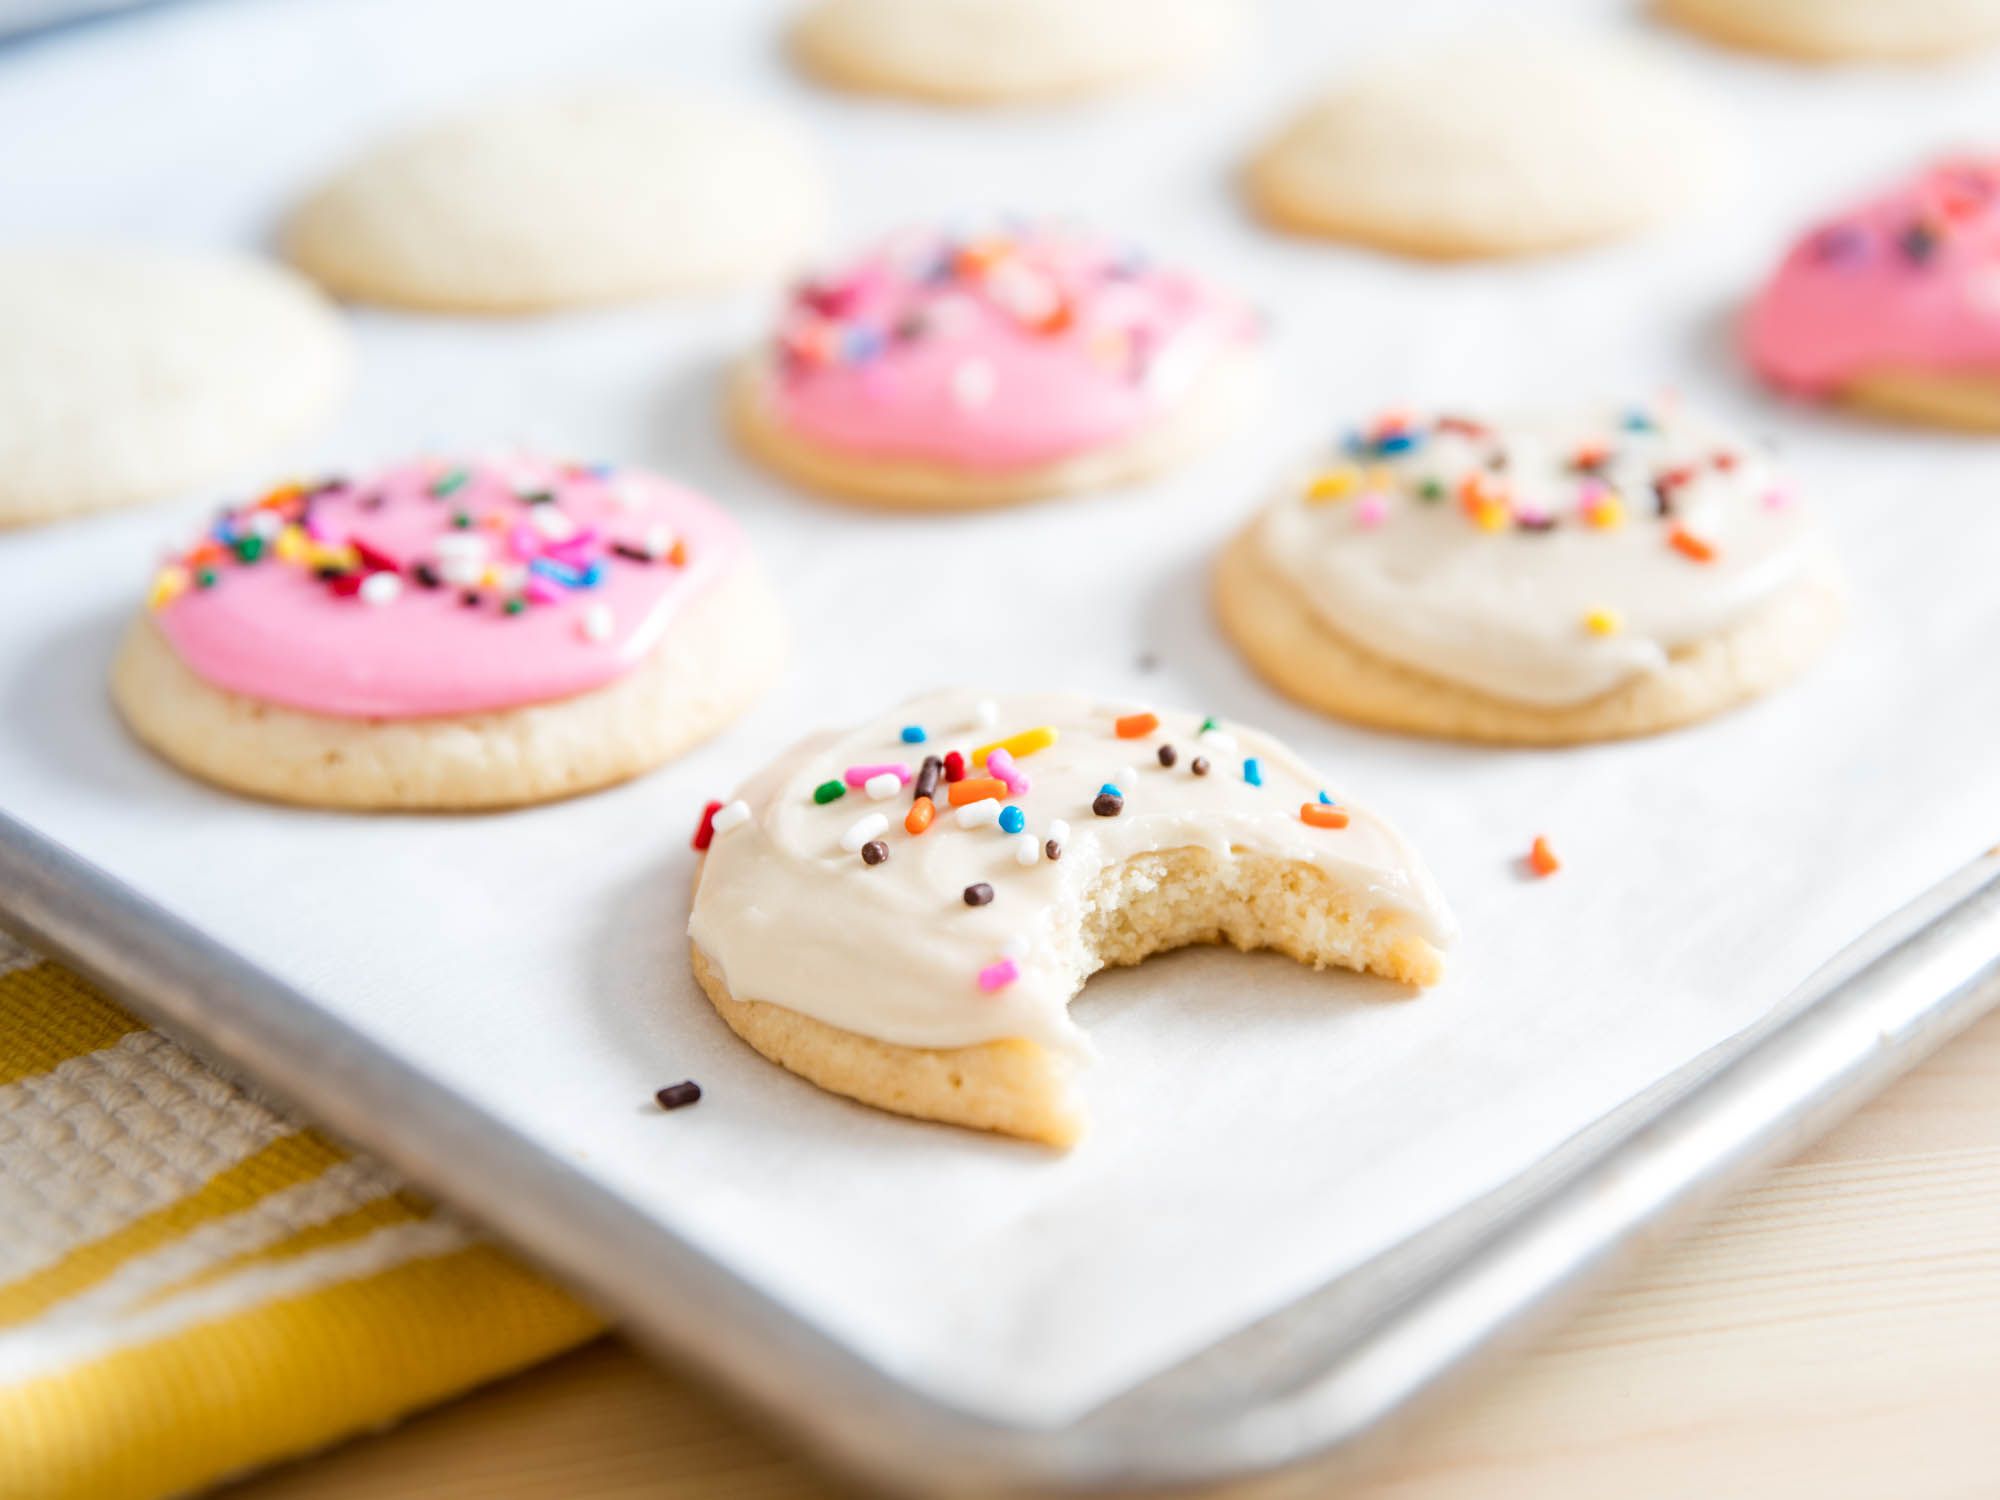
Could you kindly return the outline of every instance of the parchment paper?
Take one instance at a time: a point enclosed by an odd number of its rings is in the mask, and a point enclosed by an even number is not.
[[[768,315],[768,294],[510,322],[356,313],[362,384],[336,429],[291,458],[306,468],[522,440],[676,472],[735,508],[787,595],[797,647],[782,686],[720,742],[633,786],[551,808],[472,818],[353,817],[276,809],[203,788],[155,762],[120,733],[101,688],[108,655],[152,561],[216,496],[0,539],[0,804],[208,928],[755,1278],[800,1312],[924,1389],[999,1417],[1057,1423],[1365,1257],[1516,1172],[1613,1106],[1755,1019],[1847,938],[1999,837],[2000,447],[1789,408],[1752,387],[1730,352],[1728,318],[1804,218],[1952,143],[2000,143],[2000,66],[1806,71],[1710,51],[1607,6],[1551,5],[1546,13],[1632,31],[1702,75],[1736,122],[1737,178],[1708,209],[1629,245],[1506,266],[1428,267],[1267,235],[1246,220],[1229,183],[1240,154],[1317,78],[1392,51],[1478,7],[1270,5],[1253,51],[1195,89],[1050,111],[943,113],[817,94],[784,70],[774,4],[494,6],[471,0],[215,2],[74,29],[0,50],[0,228],[255,246],[289,198],[373,131],[526,79],[644,72],[778,99],[819,135],[850,241],[910,220],[1011,208],[1076,212],[1237,282],[1271,311],[1273,395],[1253,431],[1195,468],[1147,489],[999,514],[913,520],[842,510],[788,491],[735,456],[716,425],[717,371]],[[1262,957],[1187,953],[1094,981],[1077,1006],[1104,1053],[1092,1083],[1097,1132],[1070,1156],[881,1116],[821,1094],[736,1044],[690,982],[682,933],[698,808],[803,731],[972,674],[1000,688],[1061,685],[1197,708],[1269,726],[1399,821],[1427,852],[1466,929],[1448,983],[1424,998]],[[1780,440],[1852,568],[1853,626],[1834,656],[1796,687],[1722,722],[1642,743],[1546,754],[1456,748],[1355,731],[1293,709],[1246,675],[1209,618],[1212,553],[1296,452],[1388,403],[1446,401],[1464,407],[1646,396],[1664,385]],[[1557,879],[1524,881],[1515,862],[1545,832],[1565,863]],[[688,1075],[705,1085],[699,1108],[662,1116],[651,1090]]]

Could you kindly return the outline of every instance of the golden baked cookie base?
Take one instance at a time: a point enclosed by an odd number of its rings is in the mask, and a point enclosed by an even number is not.
[[[932,462],[863,456],[827,448],[783,430],[772,418],[766,392],[771,372],[761,356],[747,357],[731,373],[726,400],[729,426],[740,448],[783,478],[823,496],[881,508],[946,510],[997,507],[1143,482],[1188,460],[1224,439],[1246,416],[1258,387],[1259,363],[1255,354],[1245,351],[1225,356],[1172,411],[1129,440],[1071,458],[1029,468],[989,473],[948,467]]]
[[[1993,6],[1983,18],[1965,12],[1954,26],[1917,26],[1900,6],[1876,0],[1810,0],[1805,4],[1766,5],[1758,0],[1656,0],[1660,17],[1724,45],[1804,62],[1837,63],[1873,60],[1916,62],[1938,60],[1980,49],[2000,39],[2000,6]],[[1857,15],[1858,25],[1844,23],[1843,11],[1869,12]]]
[[[1821,655],[1844,616],[1844,593],[1832,578],[1806,577],[1734,629],[1676,654],[1665,671],[1633,681],[1586,703],[1552,708],[1508,702],[1437,678],[1374,654],[1327,627],[1300,597],[1293,583],[1264,561],[1252,526],[1226,547],[1215,574],[1215,603],[1224,629],[1264,679],[1300,703],[1336,717],[1378,727],[1473,742],[1554,746],[1648,735],[1691,724],[1757,697],[1793,677]]]
[[[1351,896],[1315,866],[1246,853],[1225,858],[1195,847],[1139,855],[1102,872],[1084,899],[1073,942],[1079,974],[1136,963],[1153,954],[1189,945],[1229,943],[1242,950],[1275,949],[1305,964],[1366,971],[1407,984],[1430,985],[1442,977],[1443,956],[1397,912],[1358,909]],[[1086,1124],[1070,1057],[1028,1039],[1007,1039],[942,1049],[880,1041],[767,1001],[734,995],[708,954],[691,943],[693,973],[727,1024],[762,1055],[823,1088],[894,1113],[1006,1134],[1060,1148],[1074,1144]]]
[[[228,789],[280,802],[359,810],[478,810],[548,801],[611,785],[655,768],[720,730],[750,705],[774,679],[783,657],[784,627],[778,604],[755,565],[745,561],[686,606],[666,640],[635,668],[608,685],[562,700],[478,714],[411,720],[344,719],[306,713],[215,688],[184,664],[147,613],[131,624],[111,670],[112,698],[134,735],[184,771]]]
[[[1847,405],[1876,416],[1975,433],[2000,433],[2000,375],[1964,375],[1906,370],[1883,370],[1850,380],[1839,393],[1839,399]]]

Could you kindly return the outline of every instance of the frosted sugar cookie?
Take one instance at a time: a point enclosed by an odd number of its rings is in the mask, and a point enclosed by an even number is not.
[[[1624,236],[1678,213],[1709,184],[1720,160],[1720,137],[1701,100],[1657,61],[1610,43],[1509,33],[1415,48],[1334,87],[1261,150],[1248,169],[1247,190],[1262,215],[1281,227],[1437,258],[1501,256],[1561,249]]]
[[[1663,408],[1490,422],[1454,417],[1387,416],[1293,478],[1226,550],[1217,573],[1217,606],[1224,626],[1259,672],[1292,697],[1331,714],[1384,727],[1478,741],[1552,745],[1652,733],[1692,722],[1755,697],[1796,674],[1824,650],[1843,613],[1838,570],[1814,520],[1764,452],[1719,429]]]
[[[238,257],[136,249],[47,247],[0,249],[0,526],[47,520],[166,498],[211,482],[301,436],[331,411],[347,387],[352,363],[348,339],[336,313],[307,283],[281,268]]]
[[[1244,18],[1239,0],[820,0],[801,16],[792,33],[794,51],[805,68],[836,87],[956,104],[1001,104],[1104,92],[1210,65],[1237,42]]]
[[[1815,228],[1793,247],[1749,308],[1742,335],[1750,363],[1773,386],[1809,398],[1829,398],[1894,416],[1967,429],[2000,431],[2000,156],[1947,160]]]
[[[387,140],[328,180],[295,211],[282,235],[287,257],[338,296],[447,312],[528,312],[744,284],[781,275],[804,259],[824,220],[823,192],[815,167],[789,129],[753,108],[638,85],[616,84],[507,98]]]
[[[706,850],[689,925],[695,974],[728,1024],[762,1054],[827,1089],[894,1112],[1067,1146],[1084,1124],[1073,1075],[1087,1048],[1066,1007],[1090,973],[1195,942],[1276,949],[1314,967],[1339,966],[1424,986],[1439,979],[1452,921],[1417,852],[1390,826],[1263,733],[1196,715],[1100,704],[1078,694],[1045,693],[986,700],[950,692],[917,700],[848,731],[813,736],[753,778],[728,803],[712,805],[695,842]]]
[[[136,736],[180,767],[229,788],[284,801],[352,808],[469,809],[548,800],[610,784],[652,768],[719,730],[747,706],[774,677],[783,644],[778,608],[731,517],[695,493],[648,473],[520,458],[480,463],[411,462],[366,479],[288,485],[222,513],[202,540],[162,569],[113,666],[113,697]]]
[[[1658,9],[1668,19],[1727,44],[1807,61],[1926,60],[1973,51],[2000,39],[2000,4],[1993,0],[1660,0]]]
[[[1172,466],[1220,437],[1242,417],[1254,384],[1256,321],[1244,304],[1190,274],[1154,263],[1098,235],[1046,224],[964,238],[928,231],[895,237],[836,273],[803,284],[788,301],[775,336],[738,366],[730,395],[733,428],[746,449],[787,478],[828,494],[887,505],[943,508],[1001,504],[1131,482]]]

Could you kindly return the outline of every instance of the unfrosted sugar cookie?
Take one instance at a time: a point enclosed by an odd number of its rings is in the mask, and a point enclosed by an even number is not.
[[[739,285],[779,276],[804,261],[825,220],[824,194],[812,159],[787,127],[756,109],[664,89],[612,83],[500,100],[385,141],[327,181],[296,210],[282,234],[287,256],[337,295],[365,301],[445,311],[517,313]]]
[[[695,841],[706,850],[689,925],[695,974],[728,1024],[762,1054],[830,1090],[894,1112],[1067,1146],[1083,1127],[1074,1073],[1087,1048],[1066,1007],[1091,973],[1195,942],[1275,949],[1311,965],[1363,970],[1416,986],[1439,980],[1453,921],[1416,851],[1392,827],[1264,734],[1193,714],[1102,704],[1077,694],[1047,693],[987,699],[951,692],[917,700],[851,730],[811,737],[710,810]]]
[[[1810,398],[1830,398],[1891,415],[1955,427],[2000,432],[2000,155],[1946,161],[1816,228],[1794,246],[1749,308],[1742,335],[1749,359],[1760,375],[1780,389]]]
[[[1612,43],[1508,33],[1414,48],[1335,86],[1264,147],[1248,169],[1248,194],[1266,218],[1287,229],[1366,243],[1406,254],[1442,258],[1501,256],[1556,250],[1624,236],[1678,213],[1705,190],[1720,163],[1720,136],[1701,99],[1654,59]]]
[[[807,69],[836,87],[953,104],[1002,104],[1100,93],[1209,66],[1239,42],[1244,20],[1241,0],[820,0],[801,16],[792,33],[793,50]]]
[[[1658,0],[1660,13],[1681,25],[1731,45],[1807,61],[1926,60],[1978,50],[2000,39],[2000,4],[1993,0]]]
[[[1257,322],[1244,303],[1188,273],[1158,264],[1099,235],[1046,224],[966,237],[928,232],[898,236],[837,272],[797,288],[772,339],[738,366],[731,389],[732,424],[743,446],[778,472],[822,493],[888,505],[942,508],[1002,504],[1136,481],[1171,466],[1218,439],[1244,415],[1255,382]]]
[[[480,463],[411,462],[366,479],[288,485],[223,512],[199,542],[161,569],[113,667],[114,699],[137,737],[186,770],[232,789],[285,801],[349,808],[468,809],[542,801],[606,785],[650,769],[724,727],[771,682],[783,649],[779,611],[732,518],[696,493],[645,472],[517,458]]]
[[[210,483],[301,436],[330,413],[348,386],[352,362],[349,341],[336,313],[309,284],[281,268],[234,256],[102,247],[0,249],[0,528],[158,500]]]
[[[1662,408],[1494,422],[1390,415],[1298,474],[1224,552],[1217,575],[1221,622],[1259,672],[1292,697],[1333,715],[1384,727],[1477,741],[1551,745],[1652,733],[1692,722],[1757,696],[1793,676],[1824,651],[1843,613],[1838,570],[1813,518],[1766,455],[1724,431]]]

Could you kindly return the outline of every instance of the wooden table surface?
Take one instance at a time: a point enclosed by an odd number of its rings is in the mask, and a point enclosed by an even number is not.
[[[1959,1039],[1792,1163],[1777,1170],[1530,1351],[1424,1422],[1370,1477],[1339,1491],[1351,1500],[1621,1500],[1812,1496],[1814,1500],[1935,1500],[2000,1496],[2000,1013]],[[607,1340],[405,1425],[233,1488],[227,1500],[599,1500],[609,1497],[815,1497],[843,1492],[689,1379],[655,1370]]]

